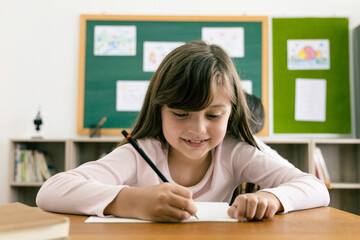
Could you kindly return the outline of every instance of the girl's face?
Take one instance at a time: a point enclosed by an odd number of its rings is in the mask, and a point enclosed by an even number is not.
[[[198,112],[187,112],[180,109],[172,109],[164,105],[161,110],[162,126],[163,133],[166,140],[170,144],[169,159],[173,160],[176,159],[185,161],[204,160],[208,155],[209,151],[221,143],[225,136],[228,122],[231,112],[231,103],[228,97],[224,93],[221,87],[217,87],[214,95],[214,99],[208,107]]]

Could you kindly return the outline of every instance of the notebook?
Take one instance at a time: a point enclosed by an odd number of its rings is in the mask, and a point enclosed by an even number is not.
[[[197,211],[196,215],[197,215],[199,219],[197,219],[193,216],[186,220],[182,221],[183,222],[237,222],[237,220],[228,216],[227,211],[229,207],[228,202],[195,202],[196,208],[197,206]],[[102,217],[92,216],[85,220],[86,223],[151,223],[152,221],[141,220],[137,219],[125,218],[121,218],[112,216]]]

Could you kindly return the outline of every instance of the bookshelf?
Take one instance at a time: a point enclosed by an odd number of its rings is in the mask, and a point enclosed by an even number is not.
[[[10,148],[9,153],[9,175],[8,173],[9,181],[9,190],[8,194],[9,198],[9,202],[20,202],[31,206],[35,206],[35,202],[36,194],[43,183],[42,181],[36,182],[21,182],[15,181],[15,151],[16,145],[20,144],[24,149],[29,150],[39,150],[45,153],[47,156],[48,161],[56,172],[64,171],[68,169],[68,165],[67,165],[69,141],[65,139],[11,139],[9,144]]]
[[[264,142],[273,149],[277,151],[280,155],[291,162],[294,166],[298,168],[304,172],[310,172],[312,166],[310,161],[311,159],[309,148],[310,144],[310,140],[304,139],[283,139],[263,138],[259,138]]]
[[[98,138],[76,139],[72,139],[70,142],[70,153],[69,169],[74,168],[86,162],[96,160],[100,158],[101,156],[110,152],[114,149],[122,138],[114,138],[104,139]]]
[[[360,215],[360,139],[302,139],[286,138],[282,139],[267,137],[259,138],[297,167],[303,171],[308,173],[315,174],[315,169],[313,159],[313,154],[315,147],[319,147],[324,157],[330,176],[332,183],[329,190],[331,199],[330,206],[353,213]],[[43,182],[31,182],[23,183],[14,181],[14,157],[16,144],[21,144],[30,149],[37,149],[46,152],[50,157],[53,165],[57,172],[72,169],[86,162],[98,159],[103,155],[115,148],[122,137],[112,138],[86,138],[64,139],[10,139],[9,174],[9,202],[17,201],[27,204],[31,206],[35,206],[35,200],[37,192],[41,186]]]
[[[44,182],[21,182],[15,181],[15,151],[16,145],[20,144],[24,149],[31,150],[38,150],[46,153],[47,159],[56,171],[54,172],[62,172],[76,167],[88,161],[96,160],[103,154],[109,153],[113,149],[114,149],[120,140],[120,138],[109,138],[105,139],[99,138],[82,138],[80,139],[10,139],[9,144],[10,149],[9,154],[9,174],[8,202],[20,202],[32,206],[36,206],[35,201],[37,193],[43,183]]]
[[[330,201],[330,206],[360,215],[360,139],[318,139],[312,141],[312,145],[311,148],[319,147],[324,157],[329,173],[331,181],[331,188],[329,189],[331,202]]]

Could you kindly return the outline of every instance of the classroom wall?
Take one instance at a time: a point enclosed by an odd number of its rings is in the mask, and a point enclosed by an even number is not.
[[[350,31],[360,24],[360,1],[354,0],[305,0],[299,1],[277,0],[176,0],[133,0],[129,1],[121,0],[30,0],[0,0],[0,128],[0,205],[7,202],[9,143],[9,138],[30,138],[35,133],[33,121],[40,106],[43,119],[42,133],[45,138],[68,138],[77,137],[76,130],[79,31],[79,14],[151,15],[245,15],[279,17],[349,17],[350,25]],[[270,56],[270,82],[272,73],[271,68],[272,64]]]

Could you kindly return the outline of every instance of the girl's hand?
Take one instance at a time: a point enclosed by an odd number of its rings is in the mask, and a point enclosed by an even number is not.
[[[228,210],[228,214],[229,216],[239,220],[239,221],[256,220],[271,219],[278,211],[283,211],[283,207],[282,205],[276,196],[270,193],[266,192],[255,192],[257,193],[244,194],[238,195],[234,201],[232,205]]]
[[[190,216],[195,215],[197,210],[192,198],[192,192],[186,188],[175,184],[163,183],[162,184],[146,187],[137,188],[133,187],[127,187],[121,190],[120,192],[113,202],[108,205],[104,212],[106,214],[110,214],[122,217],[127,217],[148,220],[166,222],[178,222],[190,218]]]

